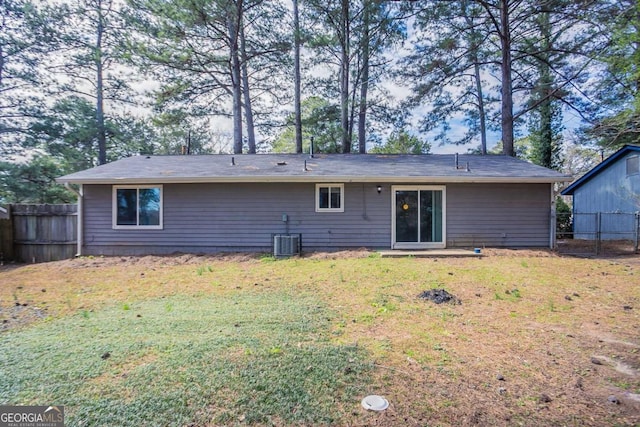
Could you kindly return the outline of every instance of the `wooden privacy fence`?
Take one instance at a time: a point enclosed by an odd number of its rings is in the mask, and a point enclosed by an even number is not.
[[[77,249],[77,205],[73,204],[13,204],[5,207],[7,212],[4,216],[9,219],[0,219],[0,248],[1,258],[6,261],[33,262],[45,262],[71,258],[75,256]]]

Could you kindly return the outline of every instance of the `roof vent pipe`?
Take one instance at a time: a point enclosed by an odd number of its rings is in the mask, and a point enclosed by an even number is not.
[[[313,159],[314,157],[314,136],[310,137],[310,151],[309,149],[310,158]]]
[[[235,157],[232,156],[231,159],[231,165],[234,166],[235,166]]]
[[[470,172],[470,169],[469,162],[466,162],[466,172]]]
[[[458,153],[455,153],[454,157],[455,163],[455,168],[456,170],[459,169],[459,158]]]

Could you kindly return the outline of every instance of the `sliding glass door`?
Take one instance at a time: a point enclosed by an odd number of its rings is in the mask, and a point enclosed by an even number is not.
[[[441,186],[395,186],[393,190],[393,238],[392,247],[399,249],[445,248],[445,188]]]

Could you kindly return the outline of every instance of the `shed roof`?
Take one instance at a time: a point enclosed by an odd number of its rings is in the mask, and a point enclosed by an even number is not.
[[[632,145],[625,145],[617,151],[597,165],[581,177],[575,181],[561,192],[562,195],[573,195],[576,190],[588,182],[613,163],[630,152],[640,152],[640,146]]]
[[[125,184],[218,182],[222,183],[241,182],[380,182],[442,183],[457,182],[516,182],[547,183],[569,181],[572,177],[508,156],[459,155],[457,169],[454,155],[390,155],[364,154],[315,154],[312,159],[308,154],[247,154],[240,155],[134,156],[58,178],[57,182],[81,184]]]

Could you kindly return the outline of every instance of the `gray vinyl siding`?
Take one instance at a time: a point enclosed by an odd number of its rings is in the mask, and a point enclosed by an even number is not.
[[[451,184],[447,186],[447,247],[475,247],[479,246],[498,247],[548,247],[550,242],[551,184]]]
[[[378,195],[376,183],[344,183],[344,212],[315,212],[315,183],[245,183],[231,184],[163,184],[163,230],[112,230],[112,185],[85,185],[83,204],[83,255],[165,254],[179,252],[197,253],[242,251],[269,252],[272,248],[272,233],[301,233],[303,251],[352,248],[389,248],[391,244],[391,185],[382,185],[382,192]],[[549,247],[550,184],[448,184],[446,190],[447,247],[495,246],[524,247]],[[288,214],[288,225],[282,221],[282,214]]]
[[[163,189],[163,230],[112,230],[112,187],[108,185],[86,185],[84,201],[84,253],[112,255],[150,253],[241,251],[270,251],[272,233],[302,233],[303,250],[350,248],[365,246],[375,248],[390,247],[390,201],[387,188],[385,193],[378,194],[375,184],[344,184],[344,212],[315,212],[315,184],[298,184],[267,183],[263,184],[164,184]],[[282,214],[287,214],[289,220],[287,225],[282,220]]]

